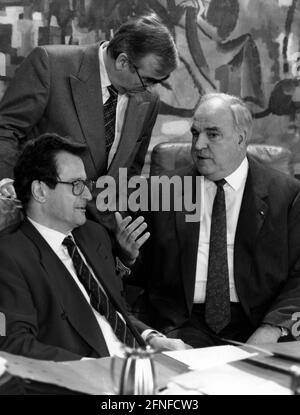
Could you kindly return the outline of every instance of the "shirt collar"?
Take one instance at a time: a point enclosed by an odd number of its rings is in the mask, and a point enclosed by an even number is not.
[[[111,82],[108,76],[104,61],[104,57],[107,53],[107,48],[108,42],[105,42],[101,44],[99,48],[99,57],[100,73],[101,87],[102,89],[106,89],[110,84],[111,86]]]
[[[248,173],[249,165],[247,158],[248,157],[245,157],[237,169],[232,173],[224,178],[229,186],[234,190],[236,191],[244,184],[245,184]],[[205,182],[207,186],[212,186],[213,182],[212,181],[205,178]]]
[[[229,176],[225,177],[226,182],[236,191],[245,183],[248,173],[249,164],[247,158],[248,157],[245,157],[242,162],[236,170],[232,173]]]
[[[45,226],[35,221],[29,217],[27,217],[28,219],[31,223],[43,237],[53,250],[54,252],[58,252],[61,246],[63,241],[66,237],[67,235],[65,234]]]

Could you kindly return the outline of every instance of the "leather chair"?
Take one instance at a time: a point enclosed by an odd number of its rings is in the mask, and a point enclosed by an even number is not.
[[[19,225],[23,219],[23,214],[19,204],[13,200],[7,199],[0,199],[0,236],[10,233],[17,229]]]
[[[158,175],[163,171],[168,171],[183,167],[193,162],[192,161],[190,153],[191,149],[191,142],[166,142],[158,144],[154,147],[151,156],[150,175]],[[247,152],[272,167],[287,174],[294,176],[292,161],[292,154],[290,150],[285,147],[261,144],[249,144],[247,148]]]

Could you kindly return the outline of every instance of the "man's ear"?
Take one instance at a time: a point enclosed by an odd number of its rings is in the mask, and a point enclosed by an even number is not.
[[[238,139],[238,144],[240,145],[244,145],[242,144],[246,145],[247,137],[247,133],[245,130],[241,132],[239,132]]]
[[[119,54],[115,61],[115,66],[116,70],[123,70],[129,67],[129,62],[127,54],[124,52],[123,52]]]
[[[48,190],[48,186],[43,182],[38,180],[34,180],[31,185],[31,190],[32,196],[36,201],[40,203],[44,203],[46,200]]]

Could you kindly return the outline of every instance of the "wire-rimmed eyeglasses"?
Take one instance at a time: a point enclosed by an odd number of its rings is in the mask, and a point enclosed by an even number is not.
[[[132,66],[134,69],[137,75],[144,90],[147,90],[147,86],[152,86],[152,85],[161,83],[169,78],[170,74],[166,75],[165,77],[160,79],[156,79],[151,77],[145,77],[143,81],[143,79],[140,74],[138,69],[136,65],[129,61]]]
[[[78,196],[79,196],[83,193],[85,186],[87,187],[91,194],[95,188],[95,182],[91,180],[88,180],[78,179],[71,182],[63,181],[58,181],[57,179],[56,183],[71,185],[72,185],[72,191],[73,195]]]
[[[133,67],[137,75],[144,90],[147,90],[147,88],[142,78],[139,73],[138,69],[132,62],[131,64]]]

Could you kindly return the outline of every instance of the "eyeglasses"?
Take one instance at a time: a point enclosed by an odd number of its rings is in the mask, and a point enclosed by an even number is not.
[[[73,195],[78,196],[82,194],[84,190],[85,186],[86,186],[91,193],[92,193],[95,188],[95,182],[91,180],[86,180],[78,179],[76,180],[71,182],[63,181],[56,181],[57,184],[65,184],[72,185],[72,191]]]
[[[144,82],[142,77],[140,76],[139,71],[136,65],[129,61],[129,62],[132,66],[134,69],[137,75],[144,90],[147,90],[147,86],[151,86],[152,85],[161,83],[169,78],[170,74],[169,74],[163,78],[159,79],[157,79],[149,77],[145,77],[145,82]]]
[[[142,77],[140,75],[137,67],[135,66],[137,65],[132,64],[133,67],[137,75],[144,90],[147,90],[147,88],[143,81]]]

